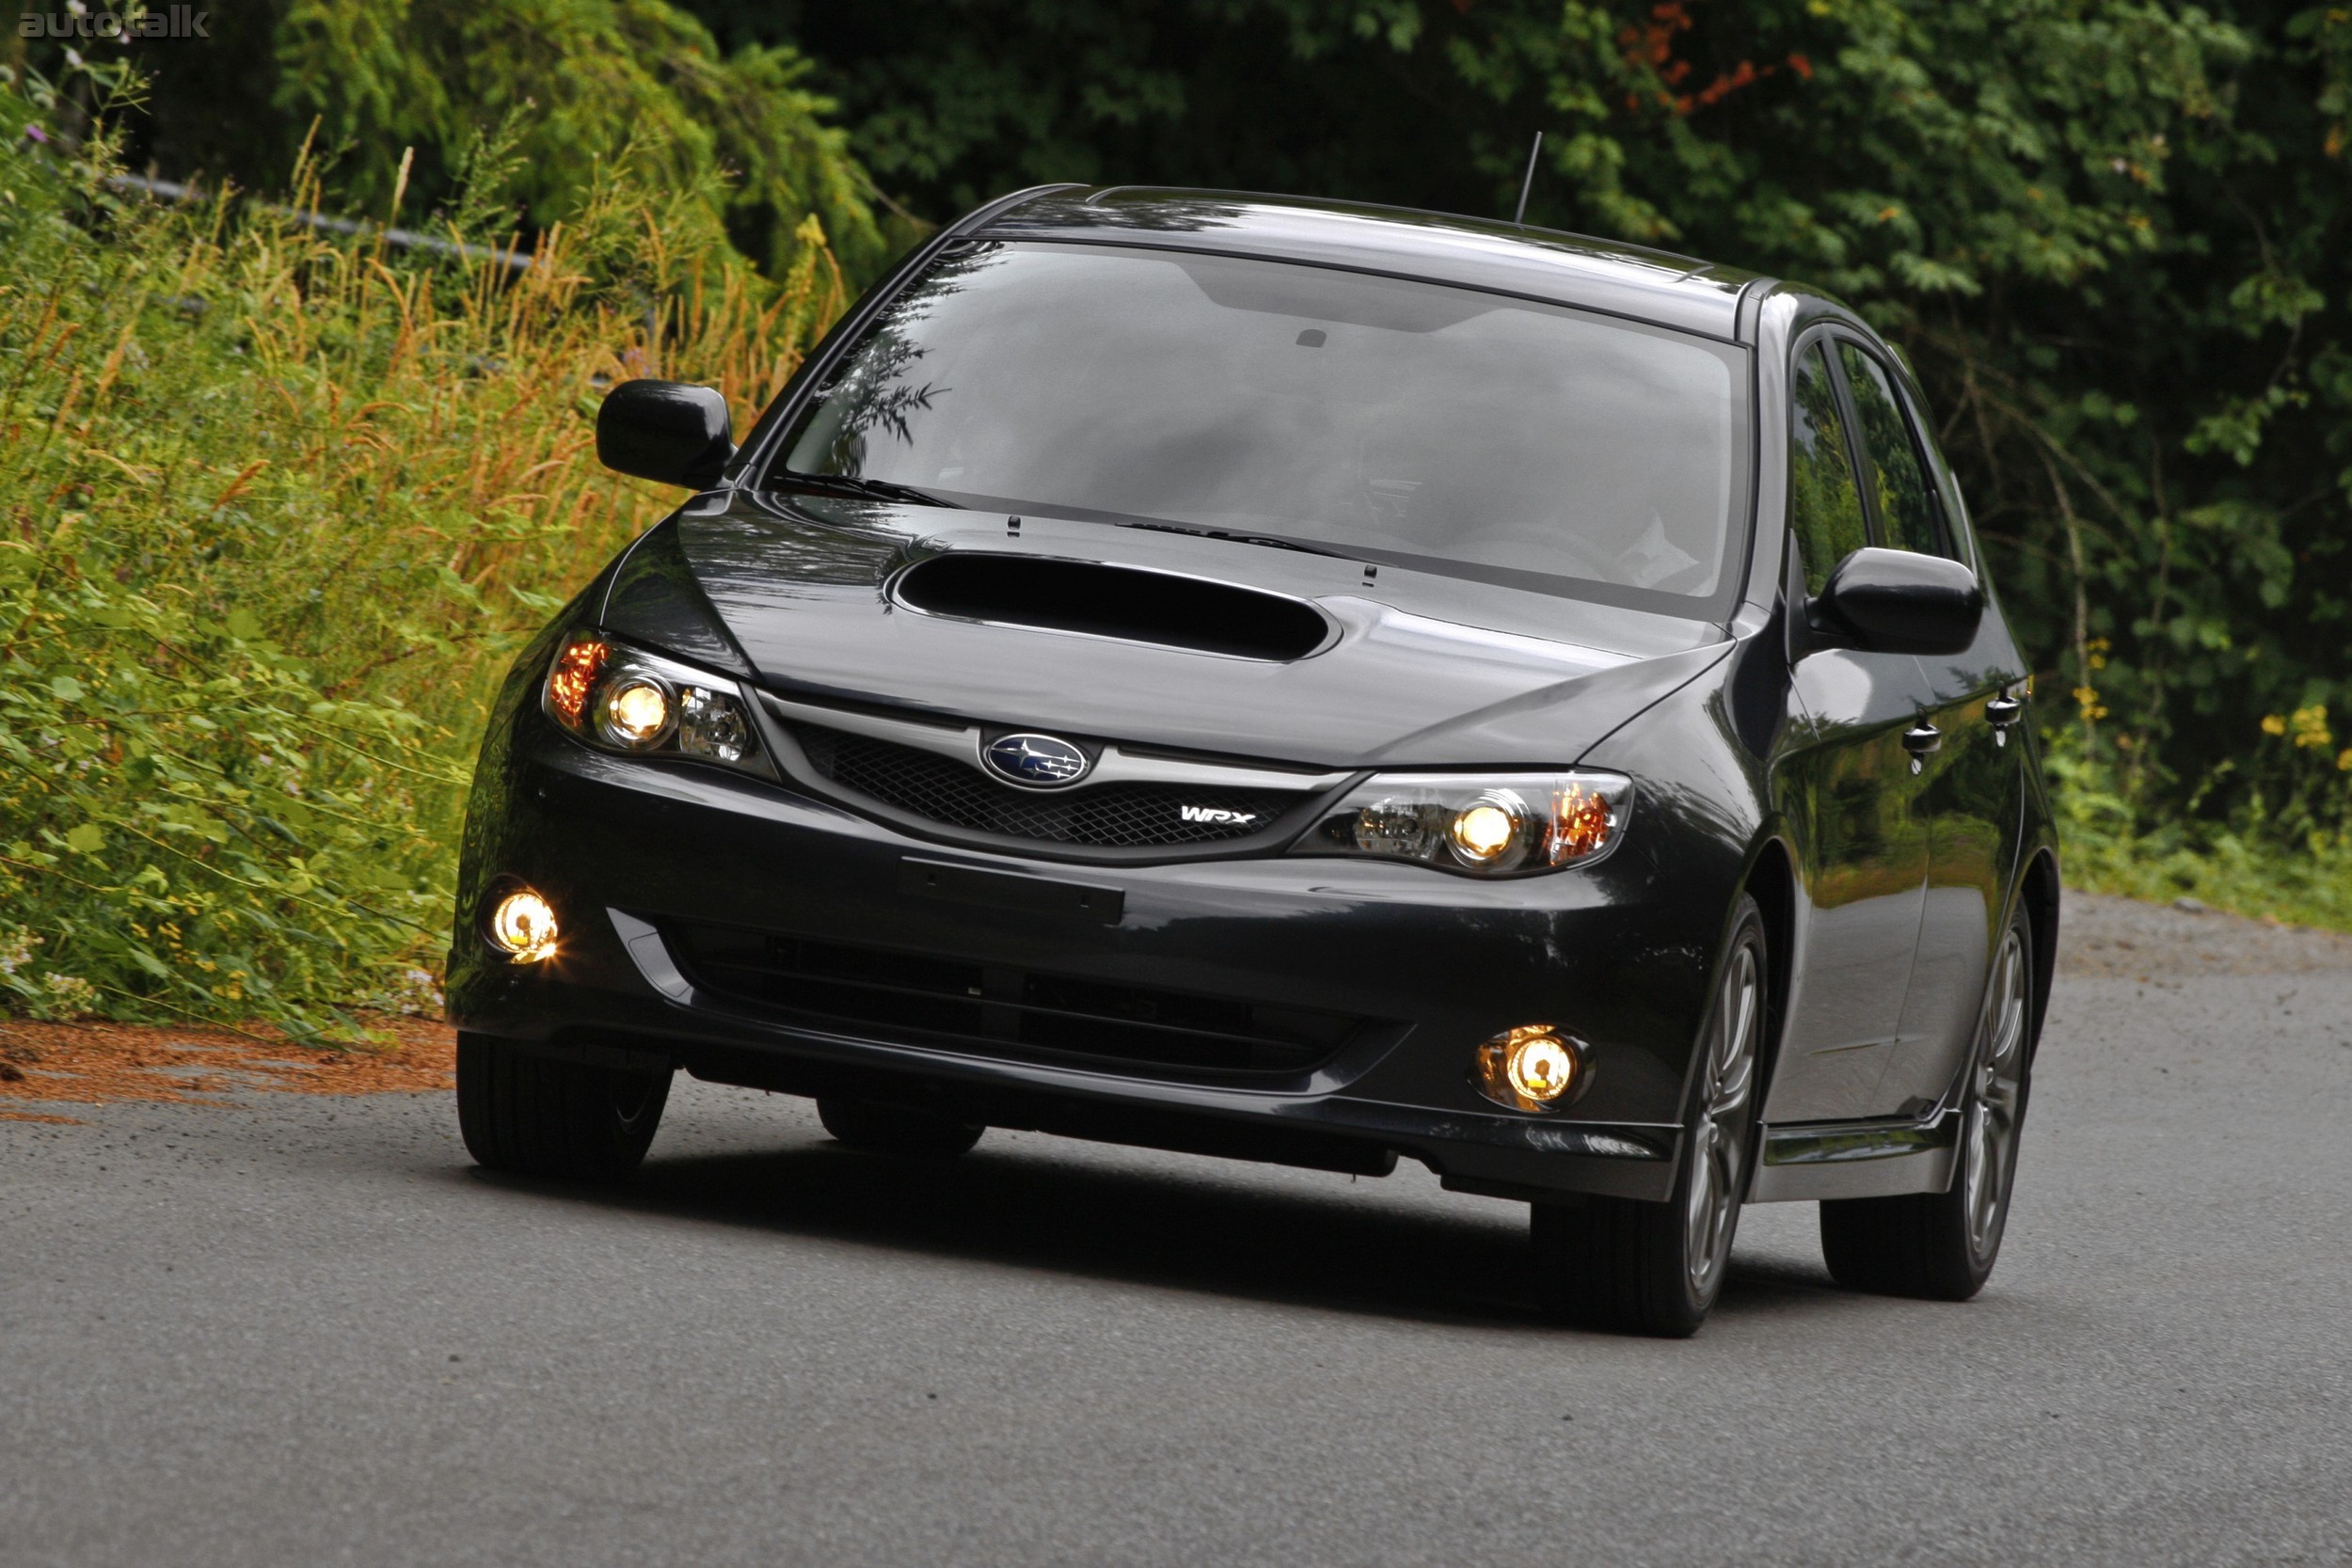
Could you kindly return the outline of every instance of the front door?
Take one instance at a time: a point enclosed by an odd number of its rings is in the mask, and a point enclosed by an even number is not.
[[[1929,701],[1922,667],[1910,656],[1821,647],[1803,654],[1794,666],[1793,690],[1803,708],[1799,740],[1783,761],[1778,781],[1782,801],[1800,841],[1800,877],[1810,910],[1794,962],[1780,1059],[1765,1117],[1778,1123],[1862,1117],[1871,1114],[1897,1039],[1916,942],[1929,866],[1928,836],[1905,738]],[[1789,523],[1804,584],[1790,583],[1792,601],[1815,596],[1843,556],[1872,542],[1843,407],[1821,340],[1815,340],[1791,366]]]
[[[1917,942],[1895,1051],[1873,1098],[1877,1115],[1921,1115],[1940,1101],[1956,1080],[1972,1044],[2021,832],[2023,660],[1996,607],[1989,605],[1973,645],[1962,654],[1920,657],[1926,687],[1921,723],[1936,732],[1933,751],[1922,751],[1916,809],[1928,831],[1929,864]],[[1959,497],[1918,414],[1918,403],[1895,371],[1859,344],[1840,340],[1837,350],[1855,414],[1882,542],[1885,546],[1938,554],[1975,564]]]

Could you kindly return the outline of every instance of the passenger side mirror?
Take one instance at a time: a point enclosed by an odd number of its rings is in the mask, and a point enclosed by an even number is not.
[[[723,395],[711,388],[653,379],[634,379],[615,385],[605,397],[596,420],[598,461],[617,472],[701,490],[715,485],[737,449],[731,439],[731,416]]]
[[[1951,655],[1966,651],[1975,641],[1986,601],[1974,573],[1959,562],[1912,551],[1866,546],[1848,555],[1837,564],[1812,608],[1826,628],[1849,637],[1859,646],[1875,651],[1926,655]]]

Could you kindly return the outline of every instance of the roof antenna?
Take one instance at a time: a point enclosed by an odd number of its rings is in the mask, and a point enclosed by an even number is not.
[[[1523,180],[1514,221],[1516,226],[1524,227],[1524,215],[1543,140],[1543,133],[1539,130],[1534,136]]]

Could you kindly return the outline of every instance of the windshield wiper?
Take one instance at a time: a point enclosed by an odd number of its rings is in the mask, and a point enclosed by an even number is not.
[[[956,503],[912,486],[883,480],[846,475],[818,475],[787,471],[770,477],[768,487],[789,491],[796,490],[848,498],[898,501],[951,509],[963,509]]]
[[[1156,521],[1132,521],[1113,525],[1123,528],[1177,533],[1350,560],[1359,559],[1350,552],[1281,537]]]

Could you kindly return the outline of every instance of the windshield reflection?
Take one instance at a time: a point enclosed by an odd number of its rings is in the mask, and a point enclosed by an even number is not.
[[[1695,616],[1727,593],[1744,490],[1745,396],[1740,350],[1687,334],[1499,294],[1307,265],[1123,246],[991,241],[956,247],[893,302],[813,399],[787,436],[784,467],[794,473],[885,482],[975,503],[1144,526],[1168,523],[1259,544],[1293,543]]]

